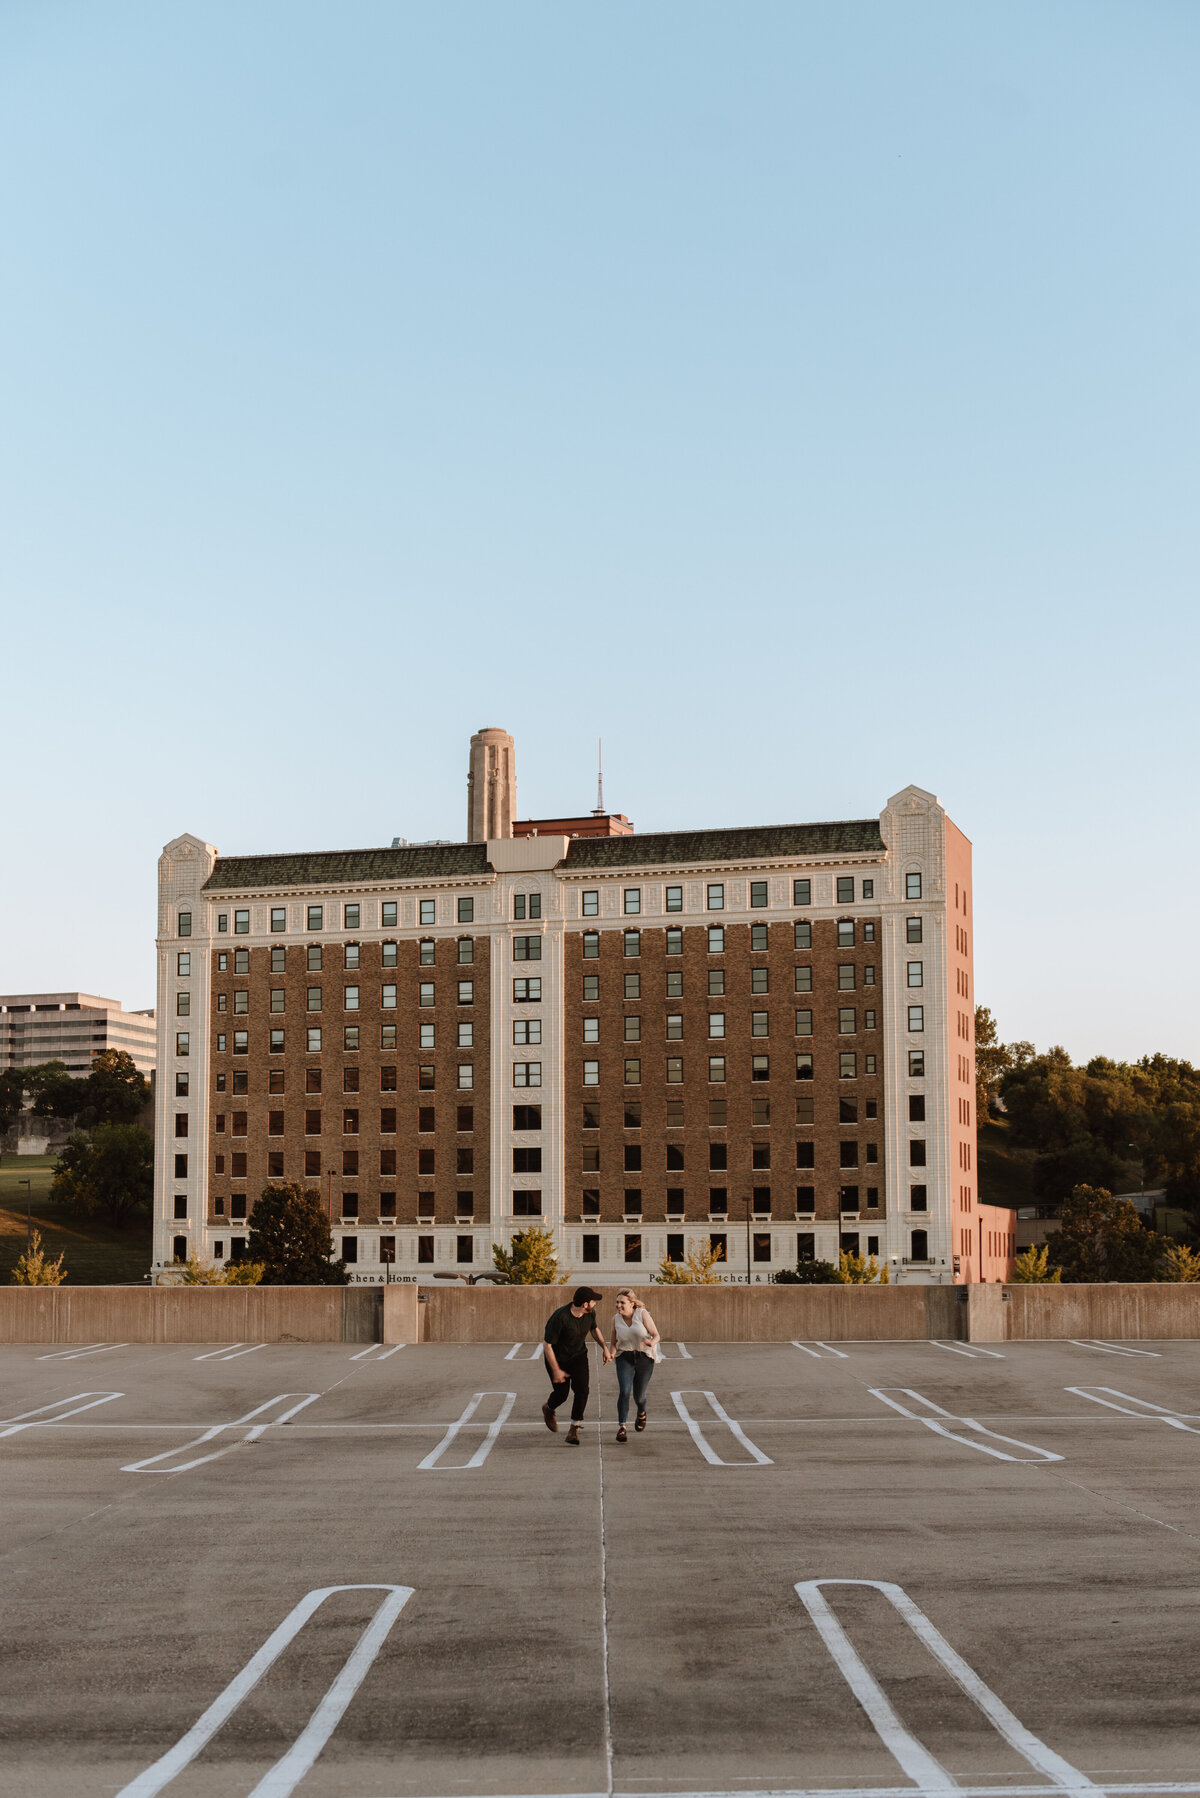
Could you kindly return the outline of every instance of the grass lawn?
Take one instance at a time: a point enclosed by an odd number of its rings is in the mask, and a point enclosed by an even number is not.
[[[44,1246],[52,1259],[62,1252],[69,1285],[98,1285],[140,1282],[151,1266],[152,1230],[148,1219],[140,1220],[125,1230],[115,1230],[97,1221],[67,1217],[49,1198],[55,1156],[0,1155],[0,1284],[7,1284],[11,1271],[26,1245],[26,1190],[23,1181],[30,1180],[30,1208],[33,1226],[41,1232]]]

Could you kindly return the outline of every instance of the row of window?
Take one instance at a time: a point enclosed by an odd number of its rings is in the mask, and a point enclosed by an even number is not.
[[[876,941],[876,924],[874,920],[840,919],[836,924],[837,947],[855,947],[857,942],[868,944]],[[520,960],[541,959],[541,937],[513,936],[514,958]],[[709,926],[706,933],[708,954],[715,955],[726,953],[726,931],[724,926]],[[793,948],[803,950],[812,948],[812,924],[805,920],[797,920],[793,926]],[[752,924],[750,928],[750,949],[753,954],[767,952],[769,948],[768,925]],[[641,955],[641,930],[626,929],[621,933],[625,958],[635,958]],[[585,931],[580,937],[584,959],[600,958],[601,932]],[[665,954],[669,957],[682,955],[684,931],[680,928],[668,928],[665,932]],[[920,927],[920,918],[909,923]],[[921,941],[920,934],[908,940]]]
[[[707,1017],[707,1036],[711,1041],[727,1037],[727,1013],[711,1011]],[[664,1039],[668,1041],[684,1040],[683,1014],[666,1014],[663,1024]],[[623,1019],[623,1041],[628,1042],[642,1041],[642,1014],[626,1014]],[[752,1011],[750,1015],[750,1036],[764,1038],[770,1036],[769,1015],[767,1011]],[[840,1008],[838,1012],[838,1034],[854,1034],[858,1030],[857,1011],[853,1008]],[[813,1036],[813,1012],[809,1009],[794,1011],[795,1035],[801,1037]],[[600,1018],[586,1016],[582,1021],[582,1039],[585,1044],[600,1042]],[[540,1020],[514,1023],[514,1032],[536,1029],[536,1036],[514,1034],[514,1042],[540,1041]],[[877,1027],[877,1013],[873,1008],[863,1011],[863,1030],[874,1031]]]
[[[218,951],[216,958],[217,972],[250,973],[250,949],[240,948],[230,951]],[[326,945],[310,944],[304,950],[307,972],[323,971]],[[349,971],[361,967],[361,944],[347,943],[342,946],[342,966]],[[283,973],[287,971],[288,948],[282,945],[273,945],[269,951],[271,973]],[[384,968],[399,967],[399,945],[394,939],[381,943],[381,964]],[[456,960],[465,966],[474,962],[474,938],[456,938]],[[422,939],[419,944],[419,966],[436,965],[436,939]],[[191,951],[177,951],[176,956],[176,969],[178,977],[189,977],[191,973]]]
[[[839,1124],[856,1125],[860,1120],[873,1122],[878,1116],[878,1101],[874,1099],[859,1100],[856,1096],[838,1096]],[[642,1129],[645,1109],[642,1100],[625,1097],[622,1104],[623,1129]],[[815,1101],[811,1095],[797,1095],[792,1102],[795,1125],[808,1126],[815,1124]],[[707,1101],[708,1128],[724,1128],[728,1121],[728,1100],[724,1097],[709,1097]],[[766,1096],[753,1096],[750,1101],[752,1129],[771,1124],[771,1098]],[[682,1128],[685,1122],[684,1099],[667,1097],[665,1104],[667,1129]],[[599,1102],[584,1100],[582,1106],[582,1128],[586,1131],[601,1128],[603,1108]],[[924,1096],[912,1095],[909,1099],[911,1120],[924,1120]],[[776,1101],[776,1118],[779,1122],[790,1113],[784,1102]],[[517,1124],[516,1113],[520,1110],[539,1109],[514,1107],[514,1128],[531,1127]],[[657,1123],[656,1111],[650,1120]]]
[[[221,992],[216,995],[216,1009],[219,1014],[229,1011],[229,997],[233,999],[232,1010],[235,1015],[245,1015],[250,1013],[250,989],[235,989],[232,994]],[[362,1008],[362,990],[357,984],[343,987],[343,1010],[354,1011]],[[384,983],[380,989],[380,1008],[384,1010],[398,1010],[398,988],[396,984]],[[456,1003],[459,1008],[474,1005],[474,981],[458,981],[456,985]],[[283,1015],[286,1009],[286,988],[270,988],[268,1006],[270,1014]],[[323,987],[310,986],[305,989],[307,1011],[313,1013],[323,1011]],[[421,983],[418,990],[420,1008],[433,1008],[436,1002],[434,983]],[[177,1015],[190,1016],[190,993],[181,990],[177,995]]]
[[[871,988],[877,984],[877,969],[875,965],[837,964],[837,991],[857,990],[860,975],[862,987]],[[750,994],[764,995],[770,992],[770,970],[767,965],[750,969]],[[726,970],[720,967],[707,969],[707,990],[709,996],[727,996]],[[641,972],[626,972],[623,976],[623,997],[626,1001],[639,1000],[643,997]],[[540,997],[540,980],[514,980],[514,1001],[521,1002]],[[684,997],[683,970],[666,970],[665,975],[665,995],[668,999]],[[794,967],[794,991],[813,992],[813,968],[809,963]],[[600,996],[600,974],[583,974],[582,979],[582,997],[585,1003],[598,1001]],[[923,985],[923,977],[909,979],[911,985]],[[909,970],[922,969],[922,963],[910,963]],[[537,987],[536,993],[527,992],[528,987]]]
[[[250,934],[250,908],[217,913],[217,933],[229,933],[232,915],[232,934]],[[513,895],[513,917],[517,920],[542,917],[541,894],[535,893]],[[705,886],[706,910],[725,909],[726,884],[712,881]],[[326,906],[312,903],[305,908],[307,931],[323,931],[326,927]],[[750,881],[749,905],[752,910],[769,906],[768,881]],[[362,908],[357,901],[342,905],[342,929],[361,930]],[[836,880],[836,904],[852,904],[855,900],[855,878],[847,875]],[[810,879],[794,879],[792,905],[806,908],[812,905]],[[642,888],[623,888],[622,906],[625,913],[634,916],[642,911]],[[669,913],[683,911],[683,885],[670,885],[665,888],[665,910]],[[598,916],[600,907],[599,888],[581,892],[581,913],[585,916]],[[436,899],[423,897],[419,902],[418,925],[436,925]],[[457,922],[474,922],[474,897],[459,895],[456,900]],[[288,927],[286,906],[271,907],[270,926],[271,934],[285,934]],[[381,907],[381,928],[398,927],[398,901],[383,901]],[[907,874],[905,896],[909,901],[922,898],[922,879],[919,873]],[[177,914],[177,934],[183,938],[192,935],[192,912],[184,909]],[[874,899],[874,882],[872,878],[860,881],[860,896],[865,902]]]
[[[707,1061],[707,1078],[709,1083],[721,1083],[727,1080],[727,1061],[725,1056],[710,1056]],[[858,1052],[839,1052],[839,1079],[858,1078]],[[814,1062],[812,1053],[802,1052],[795,1055],[795,1079],[811,1081],[814,1077]],[[624,1062],[623,1085],[639,1085],[642,1081],[643,1064],[641,1058],[626,1058]],[[770,1058],[766,1055],[753,1055],[751,1059],[751,1080],[764,1081],[771,1079]],[[684,1080],[684,1061],[682,1057],[668,1057],[665,1064],[667,1084],[682,1084]],[[600,1085],[600,1062],[585,1059],[582,1065],[582,1083],[585,1087]],[[864,1075],[871,1076],[877,1074],[877,1055],[865,1054],[862,1058]],[[514,1084],[540,1084],[540,1064],[517,1064],[539,1069],[537,1081],[514,1079]]]

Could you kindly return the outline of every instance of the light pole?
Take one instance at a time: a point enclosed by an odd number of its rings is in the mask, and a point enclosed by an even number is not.
[[[27,1223],[26,1246],[26,1256],[30,1255],[31,1245],[31,1179],[18,1180],[17,1184],[25,1187],[27,1196]]]
[[[745,1207],[746,1231],[747,1279],[748,1288],[752,1281],[751,1263],[751,1198],[747,1195],[743,1195],[742,1201]]]

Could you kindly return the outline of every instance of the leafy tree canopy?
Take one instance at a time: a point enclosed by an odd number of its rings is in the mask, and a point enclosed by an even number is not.
[[[266,1285],[320,1285],[347,1284],[349,1278],[344,1261],[333,1259],[333,1236],[319,1191],[290,1182],[279,1182],[266,1185],[253,1208],[249,1224],[248,1261],[262,1264],[262,1283]]]
[[[493,1261],[497,1270],[507,1274],[511,1284],[564,1285],[570,1277],[569,1272],[560,1274],[553,1232],[535,1224],[514,1233],[510,1251],[498,1244],[493,1244]]]
[[[820,1285],[829,1285],[841,1283],[839,1269],[830,1262],[816,1259],[797,1262],[795,1269],[783,1269],[773,1276],[774,1283],[785,1284]]]
[[[874,1256],[865,1259],[859,1252],[841,1251],[836,1276],[838,1283],[862,1285],[880,1284],[890,1285],[890,1273],[886,1261],[880,1266]]]
[[[154,1148],[151,1136],[136,1124],[100,1124],[88,1135],[78,1131],[68,1139],[56,1163],[51,1195],[75,1215],[98,1218],[120,1229],[150,1207],[153,1189]]]
[[[1046,1243],[1048,1264],[1059,1269],[1064,1280],[1073,1283],[1095,1283],[1111,1281],[1154,1281],[1169,1241],[1145,1227],[1129,1199],[1115,1198],[1106,1190],[1081,1183],[1063,1203],[1061,1229]]]
[[[713,1245],[707,1238],[694,1238],[689,1241],[686,1254],[680,1263],[665,1258],[653,1278],[658,1284],[719,1284],[721,1279],[715,1268],[725,1259],[723,1247]]]
[[[58,1258],[51,1261],[43,1247],[40,1232],[34,1230],[31,1236],[29,1249],[18,1258],[10,1277],[10,1284],[22,1286],[57,1286],[63,1284],[68,1277],[64,1269],[64,1255],[60,1254]]]
[[[1048,1243],[1040,1246],[1032,1245],[1015,1257],[1013,1279],[1014,1283],[1062,1283],[1062,1268],[1050,1269]]]

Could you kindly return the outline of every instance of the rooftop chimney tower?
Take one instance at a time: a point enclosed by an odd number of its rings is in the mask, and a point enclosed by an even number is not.
[[[515,748],[513,737],[502,729],[488,728],[476,732],[471,738],[468,786],[468,841],[475,842],[512,837],[516,804]]]

